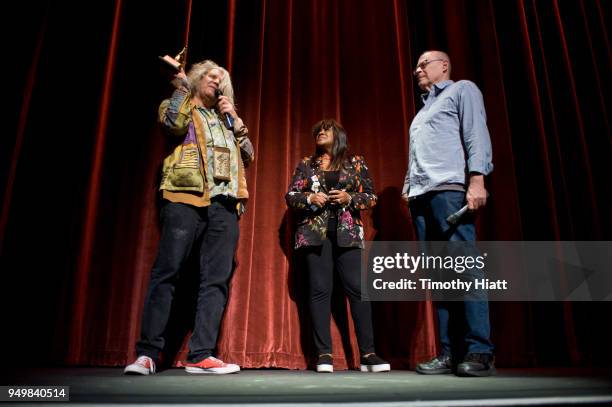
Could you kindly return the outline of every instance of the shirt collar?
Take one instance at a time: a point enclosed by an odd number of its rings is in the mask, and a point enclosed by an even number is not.
[[[214,109],[205,107],[206,106],[196,106],[197,109],[201,112],[209,114],[213,114],[211,113],[215,110]]]
[[[432,92],[434,92],[434,96],[436,96],[440,94],[444,89],[454,83],[454,81],[452,80],[445,80],[440,82],[433,84],[431,91],[426,93],[421,94],[421,98],[423,102],[424,103]]]

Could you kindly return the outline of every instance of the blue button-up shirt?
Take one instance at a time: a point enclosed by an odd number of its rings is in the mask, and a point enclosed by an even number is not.
[[[409,163],[402,193],[407,193],[409,197],[415,197],[430,191],[461,188],[467,185],[467,179],[472,172],[488,175],[493,169],[491,141],[486,124],[486,116],[482,94],[473,82],[465,80],[456,82],[449,80],[433,84],[430,92],[422,96],[424,105],[414,118],[410,128],[410,144]]]

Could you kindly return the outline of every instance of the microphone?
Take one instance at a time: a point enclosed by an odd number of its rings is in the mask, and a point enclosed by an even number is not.
[[[456,212],[448,216],[446,219],[447,222],[452,225],[456,225],[464,214],[469,211],[468,210],[468,205],[464,205],[463,207]],[[487,198],[491,195],[487,192],[486,197],[487,195]]]
[[[456,225],[460,219],[468,210],[468,206],[466,205],[461,208],[461,209],[454,213],[448,216],[446,219],[447,222],[452,225]]]
[[[228,130],[229,129],[233,129],[234,125],[234,119],[230,114],[226,113],[224,113],[224,123]],[[215,95],[218,99],[221,95],[222,97],[222,92],[220,89],[216,89],[215,91]]]

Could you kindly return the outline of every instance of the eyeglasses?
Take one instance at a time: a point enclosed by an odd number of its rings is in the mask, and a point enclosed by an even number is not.
[[[418,64],[417,65],[413,72],[414,75],[416,75],[419,68],[422,70],[429,64],[436,61],[447,61],[444,59],[433,59],[431,60],[425,60]]]

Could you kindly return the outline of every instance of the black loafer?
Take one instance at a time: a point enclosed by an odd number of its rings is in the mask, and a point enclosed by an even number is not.
[[[452,373],[452,360],[451,356],[447,355],[438,356],[427,362],[418,364],[416,368],[416,372],[420,374],[432,375],[441,374],[448,374]]]
[[[464,361],[458,365],[456,374],[459,376],[468,377],[483,377],[495,375],[496,371],[494,365],[494,355],[487,353],[468,353],[466,356]]]

